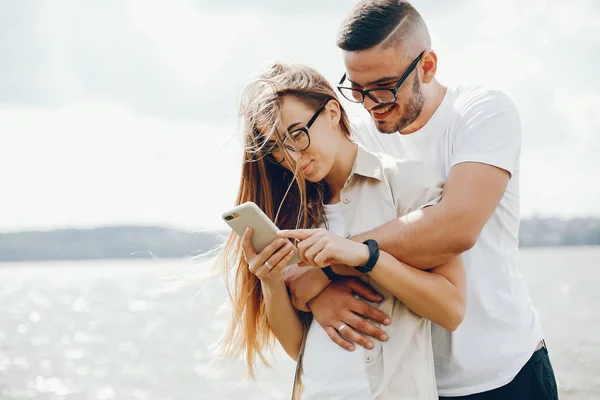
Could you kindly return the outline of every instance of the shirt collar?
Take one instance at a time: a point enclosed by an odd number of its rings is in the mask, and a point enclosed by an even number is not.
[[[356,157],[351,174],[351,176],[355,174],[370,178],[373,178],[382,181],[381,161],[377,155],[369,151],[365,148],[358,144],[358,149]]]

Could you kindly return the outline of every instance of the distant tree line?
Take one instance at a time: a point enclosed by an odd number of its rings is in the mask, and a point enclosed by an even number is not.
[[[178,258],[204,254],[216,248],[223,242],[226,233],[210,231],[191,232],[159,227],[121,226],[87,229],[66,229],[50,231],[37,231],[10,233],[0,233],[0,261],[25,261],[91,259],[162,258]],[[600,219],[586,218],[566,220],[556,219],[531,218],[522,220],[519,238],[521,247],[544,246],[561,246],[600,245]]]
[[[188,232],[159,227],[120,226],[89,229],[68,229],[43,232],[39,231],[8,233],[0,233],[0,261],[25,261],[89,259],[163,258],[177,258],[200,255],[218,247],[223,241],[222,235],[217,232]]]
[[[594,218],[580,218],[565,220],[554,218],[533,218],[522,220],[521,222],[519,238],[521,246],[525,247],[530,246],[571,246],[594,245],[600,245],[600,219]]]

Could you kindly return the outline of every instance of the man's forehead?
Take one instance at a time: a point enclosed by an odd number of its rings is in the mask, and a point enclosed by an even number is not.
[[[355,52],[344,52],[344,62],[346,70],[346,78],[353,83],[363,86],[366,86],[388,78],[394,78],[398,79],[402,73],[402,66],[403,64],[401,55],[394,51],[384,50],[370,50]]]

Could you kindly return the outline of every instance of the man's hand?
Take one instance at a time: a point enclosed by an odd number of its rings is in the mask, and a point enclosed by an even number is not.
[[[288,266],[283,272],[285,283],[289,288],[291,301],[295,308],[301,311],[309,312],[310,310],[307,303],[314,298],[326,288],[331,282],[319,267],[308,267]]]
[[[362,300],[357,298],[352,294],[356,294],[370,301],[381,301],[383,297],[357,278],[345,278],[330,283],[326,289],[308,303],[315,319],[324,329],[332,340],[341,347],[349,351],[354,351],[354,342],[367,349],[373,349],[373,342],[354,330],[384,341],[388,341],[385,332],[371,323],[366,318],[379,322],[385,325],[389,325],[390,321],[389,317],[381,311]],[[336,329],[343,324],[347,326],[340,332]]]

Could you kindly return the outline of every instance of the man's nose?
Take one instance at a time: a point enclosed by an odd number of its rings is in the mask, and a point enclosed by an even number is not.
[[[363,106],[367,111],[371,111],[378,103],[372,100],[369,96],[365,95],[364,96]]]

